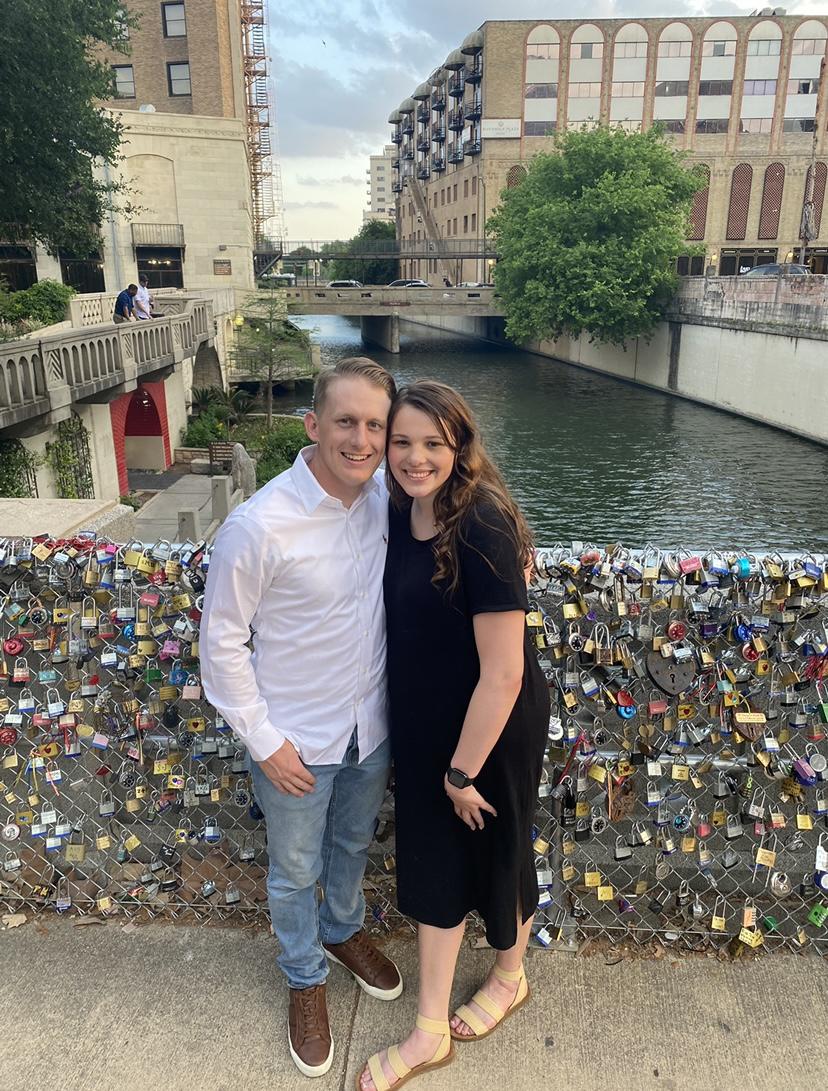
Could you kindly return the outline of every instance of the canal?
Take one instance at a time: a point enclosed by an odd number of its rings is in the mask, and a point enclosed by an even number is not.
[[[398,356],[372,349],[368,354],[391,370],[398,384],[429,376],[456,386],[468,399],[476,414],[488,448],[522,506],[540,544],[577,540],[605,544],[619,540],[634,547],[646,544],[828,550],[828,449],[760,424],[524,352],[457,337],[404,323],[402,351]],[[357,318],[317,317],[296,318],[320,346],[324,365],[364,352]],[[282,413],[306,407],[307,394],[278,399]]]

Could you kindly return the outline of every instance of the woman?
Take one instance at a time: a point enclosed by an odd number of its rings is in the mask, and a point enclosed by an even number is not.
[[[530,993],[521,967],[538,898],[531,829],[548,728],[549,693],[527,633],[525,569],[531,558],[532,536],[497,470],[487,456],[469,407],[455,390],[437,381],[418,381],[403,389],[392,407],[388,424],[387,469],[391,503],[385,583],[391,737],[395,766],[398,905],[419,923],[420,973],[418,1013],[415,1029],[404,1042],[372,1057],[356,1081],[360,1091],[383,1091],[453,1059],[453,1042],[481,1039],[524,1003]],[[498,951],[493,968],[479,991],[448,1020],[450,993],[467,914],[475,909],[483,916],[489,943]]]

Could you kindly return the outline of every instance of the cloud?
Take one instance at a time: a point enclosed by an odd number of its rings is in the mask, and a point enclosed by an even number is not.
[[[333,178],[327,177],[323,178],[319,177],[303,175],[299,175],[296,180],[297,184],[307,187],[331,186],[340,185],[363,186],[367,179],[348,174]]]
[[[305,210],[311,209],[320,210],[334,210],[340,207],[337,203],[329,201],[310,201],[304,202],[286,201],[283,206],[286,211]]]

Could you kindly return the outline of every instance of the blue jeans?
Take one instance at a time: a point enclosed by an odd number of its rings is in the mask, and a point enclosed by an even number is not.
[[[301,797],[280,793],[255,762],[251,762],[254,793],[267,822],[269,865],[267,885],[271,921],[282,950],[277,960],[291,988],[305,988],[323,983],[329,971],[321,943],[342,944],[363,927],[365,910],[362,882],[378,813],[386,789],[390,762],[390,744],[388,738],[361,763],[355,728],[341,764],[308,766],[317,781],[312,791]],[[321,882],[323,900],[317,903],[316,882]]]

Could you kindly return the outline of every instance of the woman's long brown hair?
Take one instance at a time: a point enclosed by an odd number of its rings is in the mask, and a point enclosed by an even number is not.
[[[451,474],[434,499],[434,515],[438,533],[434,544],[435,570],[432,582],[453,593],[459,584],[458,542],[466,542],[463,527],[467,516],[475,509],[492,507],[499,512],[512,539],[518,555],[527,565],[532,561],[533,539],[522,513],[512,497],[501,475],[485,451],[473,413],[464,398],[450,386],[434,380],[419,380],[401,389],[390,410],[387,429],[388,443],[392,437],[394,421],[400,409],[409,406],[426,414],[435,424],[447,444],[455,454],[455,464]],[[408,496],[386,467],[386,478],[392,502],[400,509]],[[485,558],[494,569],[490,558]]]

